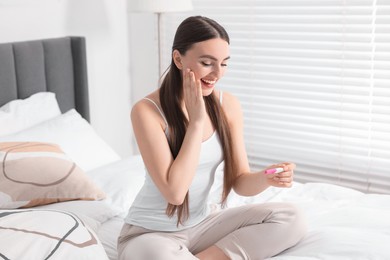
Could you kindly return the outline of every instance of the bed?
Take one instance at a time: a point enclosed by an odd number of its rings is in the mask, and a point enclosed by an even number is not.
[[[116,240],[122,226],[124,218],[144,180],[144,164],[139,154],[122,159],[102,140],[89,123],[88,86],[85,37],[63,37],[59,38],[0,44],[0,239],[0,259],[117,259]],[[390,195],[380,194],[366,194],[352,189],[325,183],[295,183],[291,189],[270,188],[258,196],[244,198],[232,193],[228,199],[228,208],[251,203],[260,203],[280,201],[294,203],[305,212],[308,224],[308,234],[299,244],[272,258],[280,260],[315,259],[390,259]],[[215,181],[209,201],[218,207],[222,184],[222,171],[220,166],[216,172]]]

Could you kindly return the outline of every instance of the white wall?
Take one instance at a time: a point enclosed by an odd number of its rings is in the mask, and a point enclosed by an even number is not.
[[[130,66],[131,75],[131,86],[132,100],[137,101],[156,89],[158,86],[158,71],[157,26],[157,18],[155,14],[151,13],[129,13],[128,25],[129,29]]]
[[[129,55],[128,46],[128,21],[126,9],[126,0],[0,0],[0,42],[21,41],[70,35],[85,36],[87,41],[87,52],[90,93],[91,124],[102,138],[110,145],[123,157],[132,154],[131,139],[132,141],[129,113],[131,104]]]
[[[148,13],[129,13],[128,17],[129,39],[130,64],[131,82],[131,88],[132,104],[133,104],[147,95],[158,87],[158,62],[157,19],[156,14]],[[132,144],[134,153],[138,153],[137,145],[133,137]]]

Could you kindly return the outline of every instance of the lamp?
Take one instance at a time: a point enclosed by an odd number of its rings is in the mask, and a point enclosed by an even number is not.
[[[151,12],[157,14],[157,22],[158,44],[158,51],[159,61],[158,66],[159,78],[161,75],[161,61],[162,57],[161,52],[161,45],[160,47],[161,41],[160,31],[161,15],[162,13],[171,12],[189,11],[193,9],[192,2],[191,0],[128,0],[128,12]]]

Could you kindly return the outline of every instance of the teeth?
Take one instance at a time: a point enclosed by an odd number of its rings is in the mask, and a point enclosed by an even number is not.
[[[205,83],[209,84],[213,84],[217,81],[215,79],[214,81],[202,79]]]

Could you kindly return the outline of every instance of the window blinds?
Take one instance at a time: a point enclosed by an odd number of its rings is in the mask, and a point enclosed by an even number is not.
[[[354,188],[365,192],[390,193],[390,0],[384,0],[229,0],[193,0],[195,10],[192,14],[200,14],[214,19],[224,26],[231,38],[231,57],[226,75],[219,83],[219,87],[236,95],[240,100],[244,114],[244,126],[246,146],[252,170],[258,170],[270,164],[286,161],[296,162],[295,180],[302,182],[326,182]],[[166,66],[170,60],[170,50],[177,25],[189,14],[164,15],[162,27],[164,58]]]

